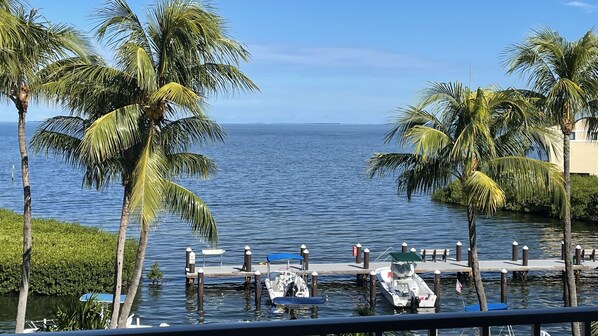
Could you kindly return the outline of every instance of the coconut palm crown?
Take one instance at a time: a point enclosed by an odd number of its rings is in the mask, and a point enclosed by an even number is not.
[[[388,172],[396,172],[397,192],[404,193],[410,199],[414,193],[429,193],[455,180],[461,184],[467,203],[468,230],[476,292],[482,310],[487,310],[487,303],[479,268],[476,227],[476,212],[481,211],[489,215],[505,205],[505,188],[515,190],[521,198],[531,198],[535,192],[550,193],[560,205],[563,201],[562,176],[553,164],[529,158],[524,155],[534,144],[538,148],[548,148],[548,141],[537,142],[542,139],[549,139],[550,133],[538,127],[533,127],[535,117],[525,99],[514,90],[481,89],[473,90],[458,83],[435,83],[429,87],[419,105],[399,109],[399,116],[386,138],[387,143],[395,139],[400,148],[413,148],[412,152],[394,153],[376,153],[369,159],[368,172],[371,178],[376,175],[383,176]]]
[[[37,149],[52,151],[86,169],[86,184],[102,185],[120,178],[124,188],[124,193],[117,253],[114,301],[111,327],[115,327],[120,306],[118,300],[122,278],[122,254],[129,215],[133,214],[141,225],[140,242],[132,282],[118,322],[118,326],[124,326],[140,281],[150,225],[162,211],[167,210],[187,221],[198,234],[212,243],[217,243],[217,232],[214,220],[207,206],[196,195],[172,180],[181,175],[206,177],[216,166],[206,157],[188,151],[195,145],[224,140],[224,134],[221,128],[204,113],[204,98],[221,93],[257,90],[257,86],[238,69],[239,62],[248,60],[250,54],[242,45],[228,37],[222,19],[209,7],[193,0],[162,0],[150,7],[146,23],[142,23],[124,0],[111,0],[99,13],[97,36],[115,49],[115,68],[98,59],[83,62],[79,59],[68,60],[47,71],[57,79],[45,86],[48,94],[57,98],[68,92],[68,99],[58,99],[74,112],[72,116],[55,118],[43,126],[44,136],[37,139]],[[60,144],[68,144],[60,149]]]
[[[563,165],[564,185],[567,199],[570,199],[571,190],[570,175],[570,136],[577,120],[585,117],[589,132],[598,131],[598,37],[591,30],[578,40],[569,42],[557,32],[545,28],[534,32],[521,43],[510,47],[506,52],[505,64],[509,73],[516,73],[528,78],[529,96],[533,96],[549,123],[560,126],[563,142]],[[571,227],[571,212],[567,206],[563,215],[563,240],[565,247],[566,294],[564,297],[566,306],[577,306],[576,284],[573,269],[573,255]],[[580,335],[579,325],[575,323],[573,327],[573,335]]]

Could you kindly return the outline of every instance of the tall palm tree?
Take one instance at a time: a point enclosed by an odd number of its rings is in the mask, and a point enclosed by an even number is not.
[[[150,225],[162,210],[171,210],[193,225],[193,229],[213,243],[217,239],[214,221],[207,207],[197,196],[171,181],[177,175],[184,174],[205,176],[213,170],[213,165],[205,157],[187,152],[193,144],[223,140],[223,133],[219,126],[204,115],[202,100],[211,94],[257,90],[257,86],[238,69],[239,62],[248,60],[249,54],[243,46],[226,35],[222,19],[209,8],[194,0],[163,0],[150,7],[147,23],[142,23],[124,0],[111,0],[100,13],[97,35],[115,48],[118,67],[111,67],[99,62],[88,63],[70,60],[50,71],[61,80],[46,86],[50,95],[69,91],[70,98],[65,103],[86,117],[73,116],[82,127],[75,133],[85,131],[76,147],[76,156],[87,167],[93,167],[91,179],[104,180],[108,171],[119,170],[124,189],[115,277],[112,328],[117,325],[124,326],[140,281]],[[119,295],[121,291],[124,242],[130,214],[134,214],[141,225],[140,238],[135,270],[126,301],[120,313]]]
[[[399,110],[400,116],[386,138],[387,143],[396,138],[398,146],[413,146],[413,153],[376,153],[369,159],[368,170],[370,177],[377,175],[383,176],[387,171],[395,171],[399,174],[396,180],[398,192],[406,192],[408,199],[416,192],[431,192],[455,180],[461,185],[466,199],[469,240],[475,286],[481,309],[487,311],[487,303],[478,262],[476,223],[476,211],[481,211],[490,215],[505,204],[505,188],[513,189],[523,198],[532,197],[534,192],[551,192],[557,202],[562,194],[562,178],[556,166],[523,156],[535,144],[547,150],[549,134],[540,128],[534,127],[534,115],[530,113],[525,100],[513,90],[480,89],[472,90],[457,83],[438,83],[431,86],[418,106],[411,106]]]
[[[559,125],[562,133],[563,143],[563,159],[564,187],[566,191],[566,198],[570,200],[570,136],[577,118],[583,115],[594,121],[598,113],[596,102],[598,95],[598,37],[590,30],[583,37],[576,41],[569,42],[555,31],[545,28],[534,32],[520,44],[514,45],[507,50],[506,65],[509,73],[517,73],[528,79],[528,84],[539,105],[549,121],[554,125]],[[565,247],[565,262],[567,295],[569,300],[565,305],[572,306],[577,306],[576,285],[572,265],[573,256],[572,251],[571,218],[570,208],[566,207],[563,217],[563,234]],[[574,330],[578,335],[580,330]],[[595,125],[595,121],[589,124]]]
[[[0,18],[2,22],[0,30],[0,95],[7,98],[14,104],[18,114],[18,140],[20,153],[24,202],[23,219],[23,249],[22,276],[16,322],[16,332],[21,333],[24,328],[27,299],[29,288],[30,260],[32,247],[31,222],[31,198],[28,157],[25,132],[26,128],[26,116],[31,98],[38,90],[43,79],[39,75],[41,69],[51,63],[67,56],[75,54],[82,56],[86,55],[86,44],[74,30],[68,26],[52,24],[43,20],[38,14],[36,10],[27,11],[15,1],[2,0],[0,4]]]

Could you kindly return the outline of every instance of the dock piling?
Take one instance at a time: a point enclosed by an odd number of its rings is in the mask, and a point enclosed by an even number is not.
[[[565,245],[563,240],[561,243],[561,258],[559,259],[564,260],[565,260]]]
[[[529,247],[528,249],[527,245],[524,245],[522,249],[522,265],[524,266],[528,266],[528,253]]]
[[[456,261],[460,262],[462,260],[461,256],[462,252],[462,244],[459,240],[456,244]]]
[[[407,251],[407,248],[408,246],[406,242],[403,242],[401,246],[402,246],[402,250],[400,250],[404,253],[408,252]]]
[[[468,258],[467,263],[468,267],[472,267],[472,255],[471,248],[468,248]]]
[[[249,250],[247,250],[245,254],[245,261],[244,270],[247,272],[251,272],[252,268],[252,252]],[[245,285],[247,286],[250,284],[251,280],[251,276],[249,275],[248,274],[245,278]]]
[[[517,241],[513,241],[512,246],[512,261],[517,261],[518,259],[518,243]]]
[[[300,247],[300,256],[304,257],[304,250],[308,249],[307,248],[305,244],[302,244]],[[300,264],[303,264],[303,261],[301,261]]]
[[[312,275],[311,282],[311,291],[310,295],[313,297],[317,296],[318,293],[317,284],[318,273],[315,271],[310,275]]]
[[[189,270],[189,266],[190,254],[192,251],[193,250],[189,247],[187,247],[186,250],[186,259],[185,268],[187,273]]]
[[[256,271],[254,275],[255,293],[255,304],[256,310],[260,310],[261,302],[261,293],[262,287],[260,277],[261,277],[261,273],[260,271]]]
[[[369,269],[370,259],[370,251],[367,247],[363,252],[363,268],[365,269]]]
[[[370,307],[375,307],[376,301],[376,273],[373,271],[371,271],[369,275],[371,276],[369,278],[370,282]]]
[[[305,249],[304,251],[303,249],[303,253],[304,261],[303,268],[304,270],[308,270],[309,268],[309,250]]]
[[[198,282],[198,309],[199,313],[204,311],[203,307],[204,299],[204,271],[201,267],[197,272]]]
[[[360,262],[361,264],[361,251],[362,245],[359,243],[357,243],[354,247],[354,255],[356,259],[355,258],[355,263],[359,264]]]
[[[248,258],[247,252],[250,252],[251,248],[247,245],[244,247],[243,258],[243,265],[241,270],[243,271],[247,271],[247,272],[251,271],[251,269],[249,265],[249,269],[248,267],[248,264],[250,265],[250,262],[248,263],[247,257]]]
[[[501,271],[501,302],[503,303],[507,303],[507,270],[503,268]]]
[[[188,273],[194,273],[196,272],[195,267],[195,254],[192,250],[189,254],[189,262]],[[187,278],[187,285],[191,285],[192,286],[194,282],[194,279],[192,278]]]
[[[441,274],[440,270],[435,270],[434,273],[434,292],[437,297],[435,304],[435,307],[437,313],[439,311],[440,303],[440,278]]]
[[[580,245],[577,245],[575,249],[575,264],[577,265],[581,265],[581,251],[582,249]]]

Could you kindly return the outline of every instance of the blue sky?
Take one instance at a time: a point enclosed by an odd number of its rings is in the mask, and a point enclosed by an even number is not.
[[[250,62],[240,68],[257,83],[262,92],[210,98],[208,114],[221,123],[294,123],[331,122],[360,124],[387,123],[395,116],[397,107],[416,102],[421,92],[429,82],[460,81],[473,87],[485,87],[494,83],[504,87],[526,85],[519,77],[506,75],[501,60],[508,45],[521,42],[534,29],[549,27],[570,40],[578,39],[598,22],[598,1],[540,0],[463,1],[335,0],[215,0],[210,2],[227,21],[230,35],[246,45],[253,56]],[[93,10],[102,6],[103,0],[29,0],[33,6],[41,9],[41,14],[53,22],[64,22],[86,31],[93,29]],[[61,113],[50,106],[34,104],[30,109],[28,120],[39,120]],[[16,112],[12,112],[13,106],[0,105],[0,121],[16,121]],[[153,2],[149,0],[129,0],[129,4],[143,17],[144,8]]]

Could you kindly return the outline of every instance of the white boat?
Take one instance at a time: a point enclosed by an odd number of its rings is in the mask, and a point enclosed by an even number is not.
[[[416,309],[419,308],[434,308],[437,297],[420,276],[415,273],[415,262],[422,261],[421,257],[413,252],[391,252],[390,255],[392,259],[390,267],[384,267],[375,270],[376,276],[381,286],[384,297],[395,307]]]
[[[303,256],[292,254],[281,253],[279,254],[272,254],[267,256],[267,275],[264,281],[267,290],[271,301],[275,305],[291,306],[312,305],[323,304],[325,300],[323,297],[310,297],[310,291],[306,282],[303,278],[293,271],[293,269],[303,270],[303,264],[299,265],[291,265],[291,261],[303,261]],[[272,263],[278,261],[285,261],[286,265],[277,265]]]

